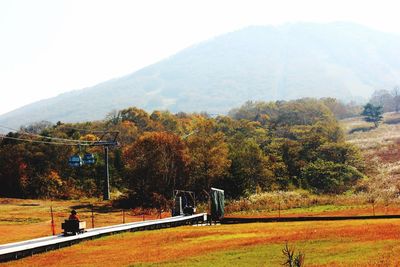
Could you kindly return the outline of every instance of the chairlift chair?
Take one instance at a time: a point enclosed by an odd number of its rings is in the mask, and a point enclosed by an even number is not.
[[[90,153],[86,153],[83,157],[83,162],[84,164],[91,165],[95,164],[96,160],[95,156],[93,155],[95,154]]]
[[[74,155],[69,158],[69,165],[72,167],[80,167],[84,164],[83,163],[81,156],[78,155]]]

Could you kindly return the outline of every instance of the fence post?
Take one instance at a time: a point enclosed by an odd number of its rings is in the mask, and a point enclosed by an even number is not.
[[[55,227],[54,218],[52,206],[50,207],[51,215],[51,226],[52,234],[54,237],[55,233]]]
[[[94,228],[94,214],[93,205],[91,205],[91,218],[92,228]]]
[[[279,211],[278,215],[279,219],[281,216],[281,204],[279,199],[278,213]]]
[[[124,225],[125,223],[125,211],[126,210],[122,209],[123,223]]]

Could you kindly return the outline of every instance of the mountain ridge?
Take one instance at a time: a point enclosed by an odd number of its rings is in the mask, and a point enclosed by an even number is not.
[[[279,26],[251,26],[215,37],[191,46],[173,55],[130,74],[102,82],[94,86],[61,94],[55,97],[38,101],[4,114],[0,116],[0,124],[16,127],[41,120],[71,122],[103,119],[112,110],[135,106],[149,111],[167,109],[172,111],[224,113],[248,100],[287,100],[304,97],[321,97],[328,96],[346,100],[367,97],[376,89],[394,87],[400,80],[400,54],[397,50],[400,45],[400,36],[393,34],[376,31],[354,23],[337,22],[320,24],[312,23],[292,23]]]

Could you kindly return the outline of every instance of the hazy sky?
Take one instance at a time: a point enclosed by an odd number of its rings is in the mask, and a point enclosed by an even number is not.
[[[289,22],[305,21],[318,22],[343,21],[352,21],[385,31],[400,33],[400,5],[398,1],[380,0],[369,1],[341,0],[278,0],[270,1],[200,0],[196,1],[184,0],[101,1],[69,0],[0,0],[0,97],[0,114],[10,111],[23,105],[68,91],[88,87],[109,79],[125,75],[173,54],[184,48],[222,33],[233,31],[251,25],[277,25]]]

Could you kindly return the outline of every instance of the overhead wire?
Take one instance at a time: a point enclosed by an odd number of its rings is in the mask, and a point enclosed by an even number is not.
[[[13,128],[1,125],[0,124],[0,128],[7,129],[7,130],[16,131],[18,134],[25,135],[32,137],[42,138],[50,141],[29,139],[25,138],[8,136],[3,134],[0,134],[0,139],[8,139],[17,141],[21,141],[33,143],[37,143],[53,145],[77,146],[86,146],[101,145],[105,143],[101,139],[96,141],[78,140],[61,138],[45,136],[31,133],[22,130],[18,130]],[[94,132],[103,133],[103,135],[109,133],[115,133],[113,132],[101,131],[92,131]]]
[[[69,139],[53,137],[45,136],[27,132],[22,130],[18,130],[13,128],[1,125],[0,124],[0,128],[6,129],[8,130],[15,131],[21,134],[29,135],[33,137],[43,138],[48,140],[52,140],[61,141],[68,143],[87,144],[93,144],[99,141],[95,141],[79,140]],[[51,143],[50,141],[49,143]]]
[[[24,138],[12,137],[4,135],[0,135],[0,139],[7,139],[19,141],[29,142],[34,143],[38,143],[54,145],[74,146],[89,146],[92,144],[84,144],[86,143],[81,144],[73,143],[59,142],[55,142],[36,140],[28,139]]]

